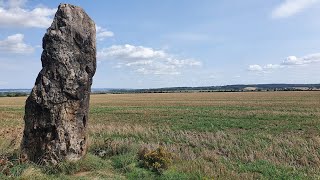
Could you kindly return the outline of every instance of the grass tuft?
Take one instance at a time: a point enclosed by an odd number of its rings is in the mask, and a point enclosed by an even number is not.
[[[57,165],[51,166],[42,167],[43,171],[47,174],[65,174],[69,175],[74,174],[78,172],[90,171],[99,170],[108,167],[109,164],[107,162],[100,158],[96,156],[91,154],[87,154],[84,158],[76,162],[67,162],[69,161],[62,162]]]

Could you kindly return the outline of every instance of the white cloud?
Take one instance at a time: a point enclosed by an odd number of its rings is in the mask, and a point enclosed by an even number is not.
[[[278,64],[268,64],[264,66],[263,65],[263,69],[269,70],[274,69],[282,68],[282,66]]]
[[[319,0],[285,0],[284,2],[275,8],[272,12],[272,17],[275,18],[284,18],[292,16],[310,7],[314,4],[318,2],[320,2]]]
[[[5,39],[1,41],[0,42],[0,52],[5,53],[16,53],[20,54],[31,53],[35,50],[34,49],[32,46],[25,44],[24,40],[23,42],[24,36],[23,34],[15,34],[10,36],[9,36]]]
[[[10,1],[5,1],[4,5],[0,8],[0,27],[27,27],[44,28],[48,28],[51,24],[54,15],[56,11],[56,9],[52,9],[44,7],[39,7],[32,9],[33,10],[23,8],[23,6],[26,1],[27,0],[8,0]]]
[[[285,59],[282,63],[282,65],[302,65],[309,64],[317,62],[320,62],[320,53],[315,53],[317,54],[312,54],[302,57],[298,58],[295,56],[290,56]]]
[[[114,35],[114,33],[113,32],[108,30],[96,25],[96,34],[97,40],[101,41],[107,38],[115,36]]]
[[[114,45],[108,48],[103,49],[103,50],[98,53],[98,57],[113,57],[119,59],[129,59],[127,60],[138,59],[138,60],[145,59],[163,58],[167,55],[166,54],[165,52],[160,50],[161,51],[154,50],[151,48],[149,48],[141,46],[135,46],[127,44],[125,45]]]
[[[320,62],[320,53],[314,53],[316,54],[312,54],[301,57],[291,56],[289,56],[279,64],[268,64],[263,66],[255,64],[253,65],[249,65],[248,70],[251,71],[267,72],[269,70],[277,69],[295,65],[295,66],[304,65]]]
[[[282,63],[282,64],[287,65],[298,65],[304,63],[302,61],[295,56],[288,56]]]
[[[114,45],[108,48],[105,48],[98,52],[98,59],[105,60],[109,59],[118,61],[117,62],[116,68],[123,68],[128,67],[132,69],[136,72],[143,74],[180,74],[183,69],[190,67],[201,66],[201,62],[193,59],[181,59],[162,50],[155,50],[151,48],[140,46],[135,46],[127,44],[125,45]]]
[[[263,68],[259,65],[255,64],[253,65],[249,65],[248,70],[251,71],[263,71]]]

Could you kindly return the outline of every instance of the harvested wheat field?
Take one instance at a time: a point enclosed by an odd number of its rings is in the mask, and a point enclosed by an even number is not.
[[[320,179],[320,92],[240,92],[238,93],[197,93],[119,94],[92,95],[90,105],[89,130],[89,147],[87,156],[78,162],[65,162],[56,167],[44,167],[40,165],[26,162],[19,155],[19,148],[22,135],[25,97],[11,98],[0,98],[0,138],[2,158],[0,162],[1,178],[28,179],[139,179],[303,179]]]

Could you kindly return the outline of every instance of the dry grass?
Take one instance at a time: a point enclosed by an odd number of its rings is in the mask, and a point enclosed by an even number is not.
[[[106,140],[113,142],[108,145],[115,152],[112,156],[117,156],[118,147],[125,147],[134,154],[139,147],[156,148],[161,144],[178,157],[168,172],[186,173],[189,177],[198,178],[202,177],[224,179],[237,179],[241,178],[250,179],[264,178],[271,179],[280,178],[313,179],[320,178],[320,92],[250,92],[246,93],[187,93],[165,94],[121,94],[91,95],[91,101],[89,127],[91,151],[98,147],[105,145]],[[25,98],[0,98],[0,139],[2,151],[17,148],[20,140],[23,124],[23,109]]]

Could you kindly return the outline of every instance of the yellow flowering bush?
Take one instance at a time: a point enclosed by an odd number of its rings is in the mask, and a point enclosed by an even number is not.
[[[169,165],[172,163],[173,159],[173,154],[167,151],[164,147],[160,146],[158,148],[154,150],[150,150],[146,148],[140,150],[138,155],[140,163],[141,166],[149,169],[157,173],[161,174],[164,170],[168,169]]]

